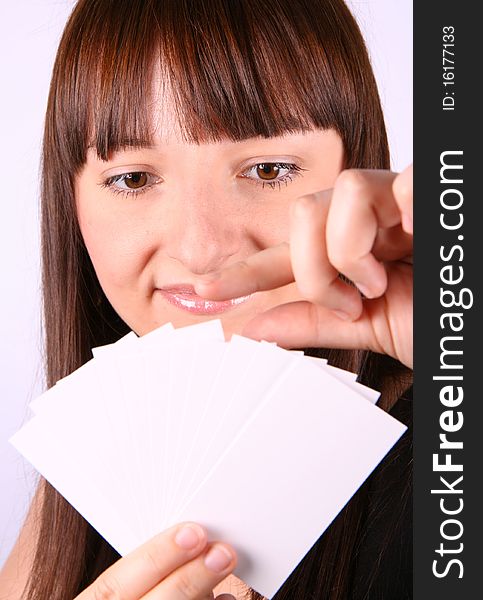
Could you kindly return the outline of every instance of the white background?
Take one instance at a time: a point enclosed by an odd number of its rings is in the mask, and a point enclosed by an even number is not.
[[[2,91],[0,98],[0,129],[2,136],[0,147],[0,200],[3,213],[0,243],[0,423],[0,566],[4,561],[13,544],[31,495],[34,473],[8,444],[7,440],[28,417],[27,403],[42,391],[40,352],[41,342],[39,294],[38,168],[43,120],[51,71],[56,49],[64,25],[74,0],[20,0],[16,2],[0,2],[0,17],[2,32],[0,44]],[[412,0],[350,0],[349,4],[357,17],[368,44],[384,107],[391,148],[393,170],[400,170],[412,161]]]

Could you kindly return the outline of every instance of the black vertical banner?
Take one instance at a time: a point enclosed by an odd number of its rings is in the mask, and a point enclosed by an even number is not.
[[[483,321],[482,317],[483,277],[483,193],[482,113],[483,100],[479,91],[481,79],[481,22],[477,15],[478,3],[441,1],[437,2],[415,2],[414,29],[415,116],[414,171],[415,195],[415,371],[414,400],[415,406],[414,463],[415,488],[414,499],[414,599],[463,600],[483,598],[483,567],[481,563],[483,536],[483,388]]]

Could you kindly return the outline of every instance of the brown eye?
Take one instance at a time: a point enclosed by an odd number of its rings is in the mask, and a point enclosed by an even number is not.
[[[262,188],[281,189],[282,183],[286,186],[297,176],[304,170],[296,164],[292,163],[278,162],[268,162],[264,163],[256,163],[246,169],[239,176],[250,180],[255,184],[260,185]]]
[[[163,181],[162,179],[148,172],[138,171],[115,175],[100,183],[101,187],[105,188],[110,192],[114,194],[120,194],[134,198],[145,192],[148,192]]]
[[[277,178],[281,169],[274,163],[263,163],[257,165],[256,169],[257,175],[260,179],[267,181],[273,180]]]
[[[138,189],[143,187],[147,184],[148,178],[147,173],[143,172],[136,172],[130,173],[123,178],[127,188],[132,189]]]

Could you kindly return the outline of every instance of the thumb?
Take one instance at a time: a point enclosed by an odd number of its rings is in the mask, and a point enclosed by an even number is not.
[[[242,335],[254,339],[275,342],[280,346],[285,348],[324,347],[346,349],[368,349],[381,352],[376,346],[368,319],[364,310],[360,318],[355,321],[345,321],[337,316],[329,309],[304,301],[280,305],[260,314],[246,324],[242,331]]]

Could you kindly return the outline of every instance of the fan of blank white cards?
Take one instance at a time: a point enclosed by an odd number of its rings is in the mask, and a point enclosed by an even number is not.
[[[178,329],[169,324],[139,338],[132,332],[114,344],[93,349],[94,358],[32,402],[33,418],[10,439],[14,446],[121,555],[125,555],[157,533],[180,521],[195,521],[207,527],[209,539],[228,541],[238,552],[238,565],[234,573],[263,595],[270,599],[368,476],[407,428],[375,405],[379,393],[356,382],[356,375],[328,365],[326,361],[235,335],[226,343],[219,319]]]

